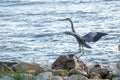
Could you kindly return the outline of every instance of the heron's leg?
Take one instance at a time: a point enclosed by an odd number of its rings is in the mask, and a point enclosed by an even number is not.
[[[77,54],[82,52],[82,47],[83,46],[79,45],[79,52],[73,54]]]
[[[82,46],[80,44],[79,47],[80,52],[82,52]]]
[[[82,46],[83,53],[82,54],[83,56],[84,52],[84,46]]]
[[[82,54],[77,58],[80,58],[84,53],[84,47],[82,45]]]

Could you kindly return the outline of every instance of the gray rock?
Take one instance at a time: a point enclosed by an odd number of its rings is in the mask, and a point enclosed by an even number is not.
[[[59,76],[53,76],[53,80],[63,80],[63,78]]]
[[[120,51],[120,45],[118,45],[118,51]]]
[[[100,74],[93,72],[92,72],[89,74],[89,78],[92,79],[100,80],[102,78]]]
[[[88,78],[82,75],[78,74],[79,75],[72,75],[65,80],[88,80]]]
[[[64,77],[63,76],[63,80],[67,80],[68,76]]]
[[[92,74],[94,72],[100,75],[102,79],[111,79],[114,75],[110,70],[103,66],[98,64],[99,65],[95,65],[90,71]]]
[[[15,80],[11,77],[7,76],[2,76],[4,77],[0,78],[0,80]]]
[[[120,77],[116,77],[112,80],[120,80]]]
[[[38,74],[36,78],[36,80],[52,80],[53,78],[52,72],[44,72],[39,74]]]
[[[84,75],[87,76],[87,72],[83,69],[79,68],[81,69],[71,69],[69,73],[69,75],[78,74]]]
[[[115,75],[113,80],[120,80],[120,61],[118,62],[117,63],[115,67],[115,72],[116,70]]]
[[[120,60],[116,65],[117,69],[117,73],[120,74]]]

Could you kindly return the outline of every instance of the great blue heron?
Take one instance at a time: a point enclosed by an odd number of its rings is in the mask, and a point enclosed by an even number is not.
[[[79,35],[79,34],[69,31],[67,31],[63,33],[70,35],[71,35],[75,37],[79,45],[80,51],[81,53],[82,51],[81,57],[84,53],[84,47],[89,48],[93,48],[87,44],[82,37],[82,36]],[[79,55],[79,57],[80,57],[80,56]]]
[[[72,32],[68,31],[67,31],[64,33],[70,35],[74,36],[79,44],[80,49],[82,49],[83,50],[83,54],[84,54],[84,48],[83,47],[89,48],[93,48],[89,46],[86,42],[94,42],[98,41],[101,37],[107,35],[107,33],[95,32],[90,32],[87,34],[83,36],[81,36],[78,34],[76,32],[74,28],[74,26],[72,20],[69,18],[65,18],[67,19],[62,19],[59,21],[65,21],[66,20],[70,22],[71,24]]]

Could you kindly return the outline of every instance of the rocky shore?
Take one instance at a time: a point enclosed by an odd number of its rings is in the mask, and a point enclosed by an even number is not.
[[[38,64],[33,62],[31,63],[27,63],[23,62],[19,63],[15,62],[0,62],[0,80],[103,80],[101,79],[106,80],[120,80],[119,69],[120,71],[120,63],[119,61],[116,65],[117,70],[118,68],[118,72],[114,73],[113,71],[102,65],[98,64],[97,64],[90,68],[89,66],[82,61],[79,60],[76,56],[76,55],[71,54],[69,55],[62,55],[58,57],[55,61],[56,62],[53,62],[52,66],[49,66],[49,69],[44,68],[46,67],[40,67],[42,66]]]

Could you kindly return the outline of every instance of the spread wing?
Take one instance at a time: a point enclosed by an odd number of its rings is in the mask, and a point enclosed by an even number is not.
[[[109,35],[107,33],[95,32],[89,32],[89,33],[81,37],[87,42],[95,42],[99,40],[102,36]]]
[[[89,46],[84,40],[85,39],[81,39],[83,38],[78,34],[73,32],[67,31],[63,33],[65,33],[65,34],[74,36],[78,42],[80,46],[81,45],[82,45],[86,47],[87,48],[93,48]]]

